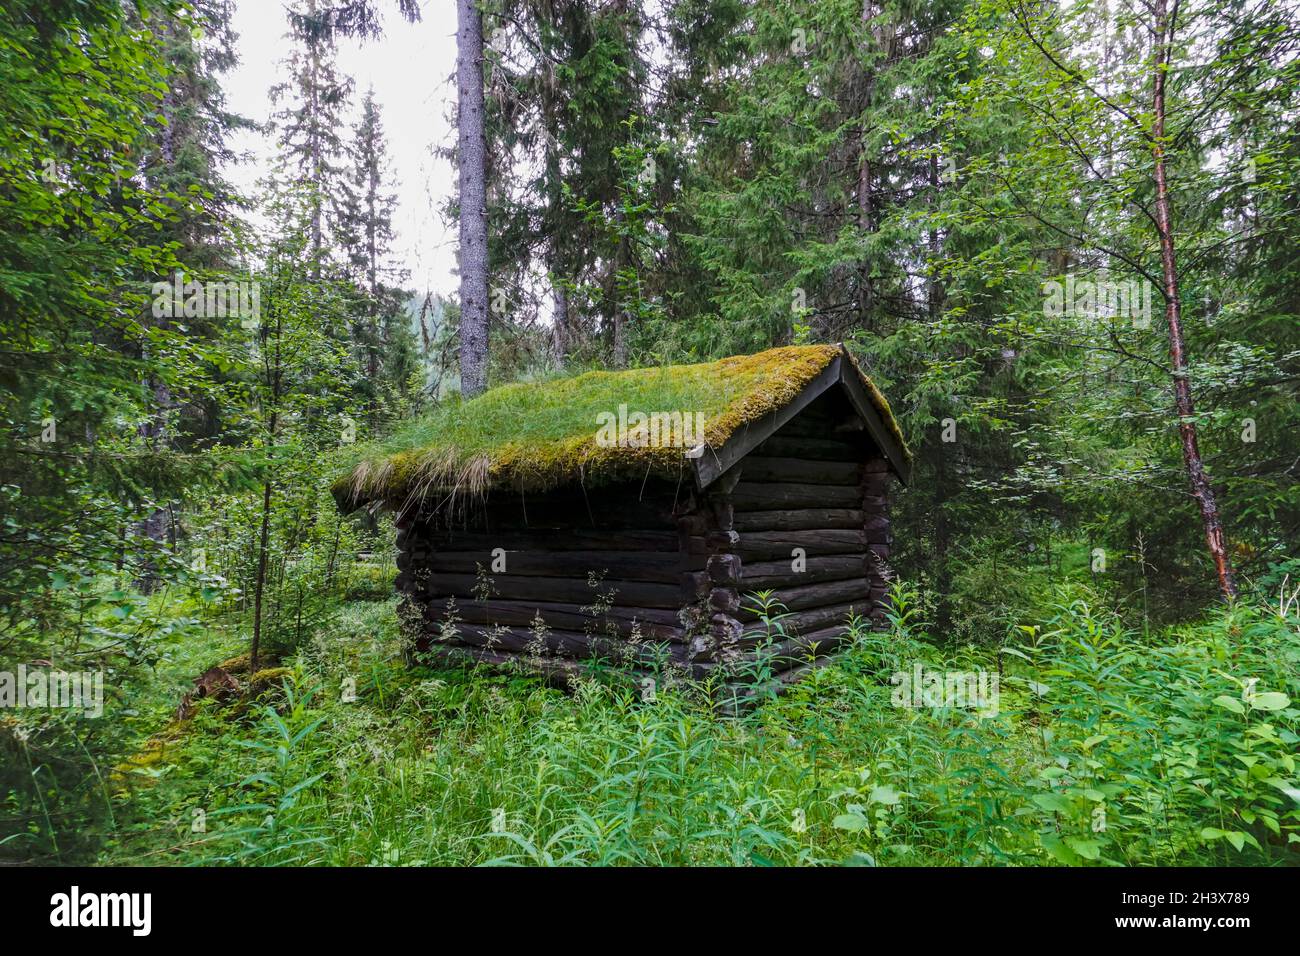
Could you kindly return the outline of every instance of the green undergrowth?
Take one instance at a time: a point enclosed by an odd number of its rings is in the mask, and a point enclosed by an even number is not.
[[[486,864],[1282,865],[1300,862],[1300,783],[1295,764],[1300,717],[1300,620],[1246,605],[1214,612],[1200,623],[1138,636],[1076,589],[996,649],[939,648],[920,620],[915,592],[899,588],[887,631],[859,631],[856,645],[789,691],[739,718],[720,717],[696,696],[663,688],[650,700],[622,683],[593,680],[569,695],[522,675],[402,666],[393,602],[354,602],[296,658],[282,686],[238,718],[205,703],[169,753],[166,771],[120,800],[117,836],[102,858],[111,863],[410,865]],[[898,674],[919,669],[999,676],[996,713],[951,706],[897,706]]]

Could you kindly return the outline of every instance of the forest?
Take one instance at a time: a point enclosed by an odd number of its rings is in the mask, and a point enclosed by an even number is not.
[[[38,866],[1297,866],[1300,858],[1300,5],[1293,0],[285,0],[258,13],[279,38],[265,118],[240,114],[227,92],[242,55],[235,0],[3,0],[0,25],[0,864]],[[465,585],[433,629],[466,628],[512,585],[493,559],[436,562],[404,523],[418,493],[497,501],[508,484],[527,502],[577,473],[591,525],[630,523],[653,489],[738,428],[779,409],[828,366],[855,390],[879,448],[868,464],[805,461],[797,447],[827,446],[838,405],[733,486],[831,516],[784,527],[707,522],[691,534],[735,548],[736,635],[768,678],[801,621],[836,626],[837,651],[791,681],[758,682],[743,708],[722,709],[708,679],[652,654],[654,635],[701,637],[654,581],[652,546],[629,531],[608,567],[586,566],[573,540],[536,553],[510,635],[522,658],[551,655],[554,639],[528,601],[571,606],[561,630],[602,649],[589,623],[632,590],[661,612],[630,621],[632,652],[611,651],[566,684],[528,666],[490,667],[424,653],[402,585],[416,560]],[[445,190],[428,185],[457,252],[452,291],[434,289],[408,268],[393,150],[429,132],[386,121],[384,98],[347,74],[340,50],[384,48],[430,21],[454,41],[455,57],[399,66],[434,111],[444,90],[452,134],[427,146],[453,172]],[[696,437],[628,476],[616,503],[595,458],[566,440],[621,419],[620,405],[699,415]],[[812,584],[858,602],[837,620],[782,590],[781,565],[806,553],[811,580],[833,583],[879,558],[870,593]],[[838,473],[882,496],[876,513],[838,495]],[[735,419],[736,401],[786,380],[782,397]],[[718,583],[711,557],[690,569],[705,589]],[[780,484],[742,484],[764,467]]]

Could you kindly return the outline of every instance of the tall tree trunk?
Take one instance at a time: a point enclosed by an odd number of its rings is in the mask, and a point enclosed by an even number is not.
[[[1174,247],[1171,208],[1165,159],[1166,81],[1173,43],[1172,28],[1167,9],[1167,0],[1155,0],[1153,111],[1153,151],[1156,187],[1155,217],[1161,252],[1162,275],[1174,392],[1183,456],[1193,495],[1200,509],[1206,541],[1216,568],[1220,588],[1225,598],[1233,600],[1238,594],[1226,547],[1225,537],[1215,496],[1198,447],[1194,408],[1181,317],[1178,277]]]
[[[570,339],[569,318],[569,307],[567,290],[560,279],[556,278],[552,283],[553,311],[553,328],[552,332],[554,357],[557,367],[563,368],[573,345]]]
[[[474,0],[457,0],[458,22],[457,47],[460,230],[459,235],[460,302],[460,367],[462,396],[468,398],[480,394],[486,387],[488,344],[488,282],[486,176],[486,147],[484,127],[483,54],[482,18]]]
[[[271,479],[267,478],[264,483],[260,531],[258,564],[254,592],[254,615],[249,670],[250,675],[256,673],[258,669],[261,632],[262,628],[262,612],[268,560],[269,534],[272,494]]]
[[[628,365],[627,329],[630,320],[627,311],[621,302],[616,307],[615,319],[613,331],[613,366],[618,369],[625,369]]]
[[[612,360],[614,368],[625,369],[628,365],[628,332],[632,317],[627,301],[620,288],[620,274],[632,260],[629,240],[625,236],[619,239],[615,260],[610,266],[608,276],[613,305],[612,348]],[[621,210],[618,214],[621,223],[623,218]]]
[[[875,231],[875,213],[872,186],[873,171],[865,121],[873,96],[875,76],[874,67],[861,76],[862,89],[859,118],[862,127],[857,136],[858,163],[856,192],[858,228],[864,235]],[[870,330],[874,328],[875,286],[872,276],[872,263],[864,259],[859,268],[858,309],[858,327]],[[873,0],[864,0],[860,18],[864,25],[869,24],[874,14]],[[835,329],[835,338],[841,337],[841,330]]]

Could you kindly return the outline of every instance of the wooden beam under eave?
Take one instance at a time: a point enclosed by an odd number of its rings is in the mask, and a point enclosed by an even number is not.
[[[761,443],[802,412],[823,393],[841,379],[843,358],[837,355],[793,400],[782,407],[739,429],[718,449],[706,447],[702,456],[693,460],[697,484],[700,489],[705,489],[746,456]]]
[[[895,474],[904,485],[911,483],[912,463],[893,433],[884,422],[882,417],[863,385],[851,360],[844,358],[838,362],[841,372],[839,381],[850,401],[867,426],[869,433],[889,462]]]
[[[866,425],[867,431],[890,464],[892,470],[904,485],[910,484],[912,464],[902,447],[885,423],[859,378],[859,373],[845,352],[838,356],[788,404],[737,431],[719,449],[706,448],[702,456],[693,460],[697,483],[701,490],[708,487],[758,446],[803,411],[830,388],[838,384],[844,391],[854,410]]]

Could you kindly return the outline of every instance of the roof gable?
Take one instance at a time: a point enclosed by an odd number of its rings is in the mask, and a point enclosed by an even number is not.
[[[761,417],[748,422],[730,435],[720,447],[707,449],[695,463],[697,482],[703,488],[711,484],[768,438],[804,411],[817,399],[835,389],[840,389],[897,476],[905,485],[910,481],[912,464],[911,456],[886,401],[871,382],[859,369],[849,353],[841,347],[840,353],[789,402]]]

